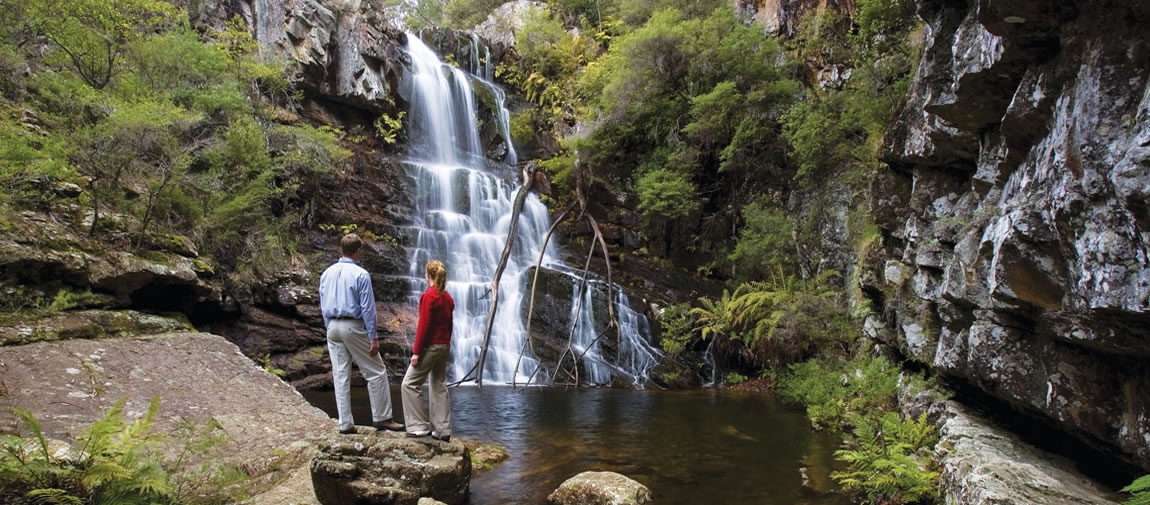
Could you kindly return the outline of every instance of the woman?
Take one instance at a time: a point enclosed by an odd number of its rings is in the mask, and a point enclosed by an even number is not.
[[[454,302],[450,294],[445,291],[446,271],[443,262],[433,259],[426,264],[426,277],[429,287],[420,298],[416,335],[409,367],[402,382],[402,400],[408,437],[422,437],[430,435],[439,440],[450,441],[451,427],[450,399],[446,385],[446,367],[450,352],[450,343],[452,334]],[[423,384],[430,374],[430,420],[423,399]]]

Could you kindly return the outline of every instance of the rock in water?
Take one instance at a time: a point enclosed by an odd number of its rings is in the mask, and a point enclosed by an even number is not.
[[[653,503],[650,490],[645,486],[636,481],[625,476],[614,472],[583,472],[567,480],[548,497],[548,503],[552,505],[644,505]]]
[[[431,498],[449,505],[458,505],[464,502],[468,492],[471,474],[470,450],[458,439],[447,444],[430,438],[410,439],[399,433],[372,432],[367,434],[335,435],[319,444],[319,453],[311,462],[311,474],[316,496],[323,505],[417,505],[421,498]]]

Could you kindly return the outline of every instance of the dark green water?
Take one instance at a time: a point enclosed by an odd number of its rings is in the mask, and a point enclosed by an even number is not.
[[[820,493],[802,488],[799,467],[806,467],[815,488],[829,489],[829,472],[838,439],[834,434],[814,433],[804,415],[769,396],[712,390],[676,392],[629,391],[625,390],[485,387],[451,389],[455,436],[502,444],[512,458],[471,481],[470,505],[519,504],[546,504],[546,496],[570,476],[585,471],[616,471],[647,485],[660,505],[724,503],[775,505],[846,505],[849,500],[835,493]],[[365,390],[353,389],[353,412],[359,424],[369,424],[370,417]],[[334,395],[331,391],[305,393],[310,402],[334,416]],[[392,389],[397,418],[402,418],[398,390]]]

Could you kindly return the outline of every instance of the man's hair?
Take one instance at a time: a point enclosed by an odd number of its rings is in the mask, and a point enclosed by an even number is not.
[[[362,241],[355,233],[350,233],[343,237],[340,244],[340,250],[343,257],[350,257],[361,250],[362,246]]]

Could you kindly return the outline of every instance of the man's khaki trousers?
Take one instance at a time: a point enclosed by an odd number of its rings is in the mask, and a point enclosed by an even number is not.
[[[353,360],[366,380],[373,422],[380,422],[392,419],[392,409],[389,382],[384,363],[379,354],[369,355],[370,343],[362,320],[335,319],[330,321],[327,331],[327,345],[332,365],[333,383],[335,393],[340,429],[347,430],[354,427],[350,397],[350,386],[351,364]]]
[[[446,368],[450,352],[449,345],[432,345],[424,349],[417,367],[409,366],[402,382],[401,393],[407,433],[421,436],[430,434],[434,428],[435,436],[444,437],[451,435],[451,406],[449,393],[446,384]],[[430,419],[423,398],[423,384],[430,376]]]

